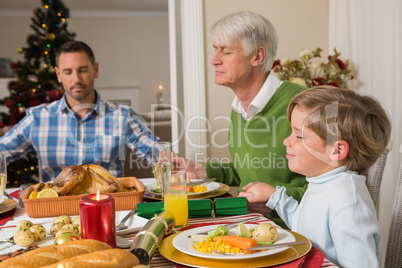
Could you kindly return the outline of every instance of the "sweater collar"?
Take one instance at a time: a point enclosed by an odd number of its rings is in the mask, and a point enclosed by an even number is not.
[[[345,172],[346,167],[344,166],[342,166],[325,173],[318,176],[312,177],[306,177],[306,179],[309,183],[320,184],[325,183],[339,177],[340,174]],[[347,173],[356,173],[352,171],[351,171],[347,171]]]

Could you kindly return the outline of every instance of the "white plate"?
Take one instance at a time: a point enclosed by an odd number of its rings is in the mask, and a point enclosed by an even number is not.
[[[141,230],[144,225],[148,222],[148,220],[136,214],[128,220],[127,219],[126,225],[128,228],[120,231],[116,231],[116,235],[124,235],[128,233],[137,232]],[[42,241],[34,242],[36,244],[40,247],[49,245],[53,245],[55,239],[50,233],[50,227],[52,226],[54,218],[43,218],[44,221],[42,223],[38,223],[39,219],[35,219],[23,218],[29,220],[35,224],[41,224],[45,228],[46,232],[46,237]],[[4,243],[0,245],[0,256],[3,256],[22,248],[24,248],[13,243]],[[0,241],[3,241],[15,235],[17,231],[16,227],[1,227],[0,232]],[[116,225],[126,216],[129,211],[117,211],[115,217]],[[77,216],[71,216],[72,220]],[[17,223],[12,222],[13,226]]]
[[[156,180],[154,179],[150,180],[146,179],[148,180],[142,180],[146,188],[145,191],[151,195],[156,195],[160,196],[162,195],[151,190],[155,190],[157,187]],[[220,184],[216,182],[210,182],[206,184],[207,190],[203,192],[195,193],[188,193],[188,196],[194,196],[208,193],[212,192],[216,190],[220,187]]]
[[[223,255],[215,254],[203,253],[194,249],[195,242],[191,238],[187,237],[192,234],[204,232],[204,230],[210,230],[214,225],[210,226],[205,226],[188,230],[180,233],[175,237],[172,242],[174,247],[178,250],[186,254],[194,256],[199,257],[214,259],[226,259],[230,260],[237,259],[247,259],[261,257],[279,253],[284,251],[290,247],[286,246],[288,247],[275,248],[263,251],[246,254],[241,253],[230,255]],[[279,243],[292,242],[296,241],[295,237],[289,232],[280,228],[277,228],[278,232],[278,240],[274,243]],[[229,234],[236,234],[236,228],[229,229]],[[244,224],[249,229],[252,227],[256,226],[256,224]],[[215,225],[216,228],[220,225]]]

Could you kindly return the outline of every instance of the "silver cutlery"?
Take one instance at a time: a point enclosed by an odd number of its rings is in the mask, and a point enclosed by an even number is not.
[[[122,220],[116,227],[116,231],[126,229],[128,228],[125,224],[126,221],[137,212],[137,209],[134,209],[130,211]]]
[[[268,245],[251,247],[246,249],[241,250],[240,253],[244,252],[246,250],[258,250],[276,248],[288,246],[303,245],[308,243],[305,241],[297,241],[295,242],[280,243],[272,244]],[[211,251],[213,252],[222,255],[229,255],[238,254],[236,253],[224,253],[214,250]]]
[[[14,237],[13,236],[9,238],[4,241],[0,241],[0,244],[9,243],[10,243],[14,244],[15,242],[14,241]]]
[[[206,179],[197,181],[193,181],[187,184],[189,186],[202,185],[206,185],[206,183],[208,183],[212,182],[216,180],[216,178],[209,178],[211,179]]]
[[[257,220],[261,217],[257,216],[248,219],[233,223],[224,225],[222,226],[226,226],[229,229],[236,227],[238,224],[245,223],[255,220]],[[216,227],[210,227],[212,228],[208,229],[202,233],[197,233],[194,235],[207,235],[209,231],[216,229]],[[187,236],[190,237],[191,237],[191,235]]]

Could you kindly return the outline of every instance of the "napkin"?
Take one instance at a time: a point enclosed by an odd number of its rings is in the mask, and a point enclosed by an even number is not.
[[[16,210],[16,208],[15,208],[11,210],[2,214],[0,214],[0,225],[4,225],[6,223],[11,219],[12,219]]]
[[[20,198],[19,197],[20,190],[17,190],[15,191],[11,193],[10,192],[10,196],[11,196],[16,199]]]
[[[214,201],[214,208],[215,214],[216,216],[237,215],[242,215],[247,214],[247,199],[244,197],[234,197],[232,198],[215,198]]]
[[[206,217],[210,217],[212,213],[212,204],[210,199],[196,199],[192,200],[188,200],[189,218]],[[137,215],[145,218],[150,219],[156,214],[158,214],[164,210],[164,202],[152,202],[150,203],[141,203],[137,204]]]

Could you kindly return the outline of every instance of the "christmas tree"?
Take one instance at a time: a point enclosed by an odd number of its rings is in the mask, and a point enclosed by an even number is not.
[[[16,75],[16,80],[9,82],[8,87],[10,92],[10,96],[0,100],[0,105],[4,105],[8,108],[8,112],[0,112],[0,128],[16,125],[24,116],[27,108],[54,101],[60,99],[63,94],[63,90],[59,86],[54,68],[56,64],[55,59],[55,55],[58,48],[64,43],[74,39],[75,34],[67,31],[67,18],[69,18],[69,9],[59,0],[41,0],[43,6],[33,10],[34,17],[31,18],[32,23],[30,26],[35,32],[27,36],[27,47],[17,49],[18,53],[23,54],[23,60],[11,63],[11,67]],[[17,185],[27,181],[31,177],[37,175],[37,160],[34,152],[30,152],[26,157],[20,160],[9,164],[8,169],[8,178],[16,178],[7,185]]]
[[[27,47],[17,49],[18,53],[23,54],[24,61],[12,62],[11,66],[18,80],[12,81],[7,85],[11,95],[0,101],[0,105],[5,105],[9,110],[9,114],[4,112],[0,114],[0,127],[7,125],[16,125],[25,114],[25,110],[30,107],[60,99],[63,93],[58,84],[57,77],[54,70],[55,62],[55,54],[58,48],[64,43],[73,39],[76,34],[68,33],[66,20],[69,16],[69,11],[61,0],[42,0],[43,7],[32,10],[35,16],[31,19],[32,23],[30,27],[35,31],[27,36]]]

